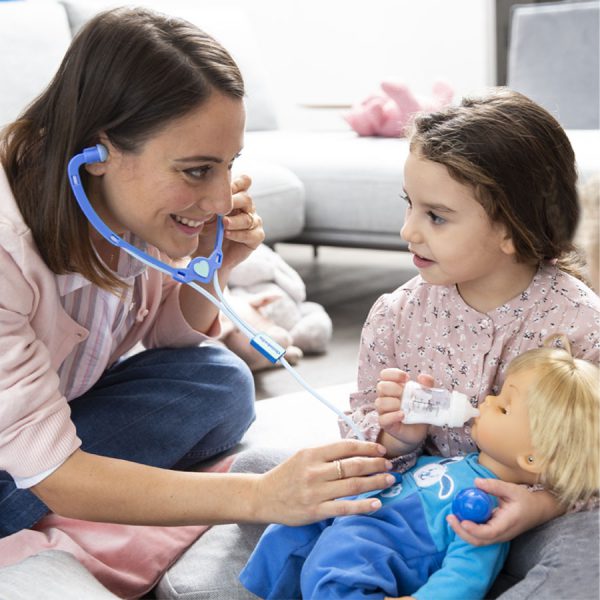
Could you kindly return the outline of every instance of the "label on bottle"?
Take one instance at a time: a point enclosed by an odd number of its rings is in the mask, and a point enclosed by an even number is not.
[[[429,422],[437,417],[442,413],[446,413],[450,410],[451,400],[451,396],[446,390],[433,388],[427,388],[409,381],[406,385],[402,400],[402,409],[405,414],[405,423]]]

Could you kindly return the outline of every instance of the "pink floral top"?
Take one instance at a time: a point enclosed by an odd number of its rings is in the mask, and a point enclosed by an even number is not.
[[[363,328],[359,355],[357,389],[350,397],[351,415],[369,440],[375,440],[380,432],[374,401],[376,397],[375,387],[381,370],[388,367],[398,367],[415,378],[420,372],[432,374],[436,387],[460,391],[467,394],[475,407],[490,393],[497,393],[502,386],[507,366],[514,357],[531,348],[539,347],[547,336],[554,333],[564,333],[568,338],[576,356],[595,362],[600,359],[600,298],[579,280],[548,264],[540,267],[528,288],[523,293],[489,313],[479,313],[463,301],[456,288],[428,284],[419,275],[393,292],[380,297],[372,307]],[[399,469],[403,470],[412,464],[423,450],[430,454],[446,456],[463,455],[476,450],[468,426],[457,428],[431,426],[423,448],[397,460]],[[348,426],[340,422],[343,437],[353,437]]]

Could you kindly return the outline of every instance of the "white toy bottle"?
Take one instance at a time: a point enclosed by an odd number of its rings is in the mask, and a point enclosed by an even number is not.
[[[405,385],[400,407],[405,414],[403,422],[407,424],[425,423],[440,426],[446,425],[450,427],[462,427],[468,420],[479,415],[479,410],[473,407],[465,394],[455,391],[451,392],[445,389],[424,387],[415,381],[408,381]]]

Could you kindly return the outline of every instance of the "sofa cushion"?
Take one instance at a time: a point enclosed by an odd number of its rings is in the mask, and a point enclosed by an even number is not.
[[[327,131],[315,132],[278,130],[266,132],[251,132],[246,136],[245,155],[250,157],[276,161],[291,169],[304,184],[306,197],[306,230],[322,238],[326,235],[339,233],[349,242],[347,232],[351,232],[359,238],[360,234],[392,240],[401,247],[399,232],[404,220],[405,204],[401,198],[404,163],[408,155],[408,142],[404,139],[358,137],[353,131]]]
[[[566,2],[516,6],[513,10],[508,61],[508,86],[530,97],[552,112],[565,128],[580,129],[600,128],[600,118],[598,108],[600,103],[599,80],[600,76],[599,55],[599,32],[600,4],[596,1]]]
[[[600,130],[596,129],[592,130],[573,129],[566,131],[575,153],[580,183],[585,183],[592,175],[600,173]]]
[[[303,230],[305,222],[305,211],[304,186],[297,176],[287,168],[278,164],[265,161],[240,158],[234,164],[234,174],[248,174],[252,180],[250,192],[258,212],[263,220],[263,224],[266,235],[266,243],[271,244],[296,236]]]
[[[63,551],[50,550],[29,557],[20,562],[0,570],[0,598],[15,600],[30,600],[36,598],[44,598],[44,600],[78,600],[85,598],[92,600],[119,600],[117,596],[104,587],[73,555]]]
[[[64,10],[61,6],[52,2],[1,2],[0,7],[0,72],[2,76],[0,99],[0,126],[14,120],[22,111],[49,83],[57,68],[71,39],[68,23]]]
[[[255,402],[257,418],[244,436],[240,445],[233,450],[237,452],[253,448],[266,448],[293,451],[303,448],[321,445],[341,440],[337,415],[308,392],[302,390]],[[356,389],[353,381],[319,388],[318,393],[339,410],[348,410],[350,393]]]
[[[255,35],[247,17],[241,8],[234,10],[218,6],[216,1],[207,1],[200,3],[182,0],[141,0],[135,4],[185,19],[207,32],[220,41],[236,60],[244,78],[246,89],[247,127],[248,131],[275,129],[278,124],[265,71],[263,70]],[[67,11],[73,34],[87,21],[99,11],[112,7],[120,6],[125,3],[116,0],[61,0]]]

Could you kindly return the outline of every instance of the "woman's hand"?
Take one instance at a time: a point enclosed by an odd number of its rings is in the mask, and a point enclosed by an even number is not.
[[[467,542],[475,546],[482,546],[511,540],[526,531],[549,520],[558,516],[564,512],[554,497],[549,493],[544,491],[532,492],[523,486],[494,479],[476,479],[475,483],[477,487],[498,498],[499,505],[488,522],[479,525],[467,520],[460,522],[455,515],[448,515],[447,520],[454,532]]]
[[[381,441],[392,455],[397,455],[409,452],[416,448],[426,437],[428,429],[428,424],[414,424],[408,425],[403,423],[404,413],[401,409],[401,400],[405,385],[409,378],[407,373],[397,368],[388,368],[381,371],[379,381],[376,387],[377,397],[375,401],[375,408],[379,417],[379,424],[383,431],[393,437],[395,441],[385,437]],[[418,382],[429,387],[433,386],[433,378],[428,375],[422,374],[417,377]]]
[[[389,487],[395,482],[393,476],[385,472],[393,466],[384,457],[385,449],[379,444],[354,440],[344,440],[324,446],[301,450],[283,463],[258,478],[255,493],[257,522],[275,522],[290,525],[301,525],[337,516],[371,512],[381,507],[381,502],[372,498],[335,500],[344,497]]]
[[[265,235],[261,217],[257,214],[255,205],[248,191],[252,181],[248,175],[240,175],[233,180],[231,184],[233,204],[233,208],[223,219],[224,230],[223,251],[223,267],[228,270],[245,260],[265,239]]]
[[[256,212],[256,208],[248,191],[252,181],[248,175],[240,175],[233,180],[231,185],[233,208],[223,219],[224,232],[223,245],[223,259],[222,270],[227,272],[247,258],[263,241],[265,237],[261,218]],[[213,248],[216,229],[216,219],[211,224],[207,225],[199,240],[198,248],[193,256],[208,256]]]

